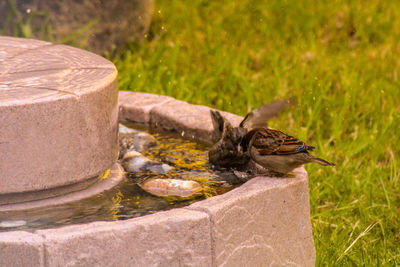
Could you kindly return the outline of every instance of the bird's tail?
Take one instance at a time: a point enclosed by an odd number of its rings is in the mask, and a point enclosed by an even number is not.
[[[335,164],[327,161],[323,159],[312,156],[312,161],[321,165],[326,166],[335,166]]]

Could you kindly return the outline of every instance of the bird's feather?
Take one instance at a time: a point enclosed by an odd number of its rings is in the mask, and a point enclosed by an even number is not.
[[[298,153],[302,152],[313,151],[314,147],[306,145],[305,143],[292,136],[288,135],[281,131],[267,128],[263,128],[261,129],[255,129],[249,132],[247,135],[251,136],[251,144],[250,144],[253,148],[257,149],[260,155],[286,155]],[[249,140],[249,137],[245,137],[244,139]]]

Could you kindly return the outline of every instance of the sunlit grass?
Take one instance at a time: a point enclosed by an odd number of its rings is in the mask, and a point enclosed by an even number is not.
[[[399,80],[400,70],[400,11],[397,1],[256,1],[157,1],[153,24],[148,40],[141,44],[133,44],[114,59],[119,71],[120,89],[169,95],[192,103],[205,105],[243,115],[250,110],[274,99],[292,97],[297,98],[298,106],[271,123],[272,127],[284,130],[317,147],[316,155],[338,164],[335,168],[322,168],[318,165],[307,165],[310,179],[311,217],[317,254],[317,265],[360,266],[392,266],[400,263],[400,195],[399,182],[400,96]]]

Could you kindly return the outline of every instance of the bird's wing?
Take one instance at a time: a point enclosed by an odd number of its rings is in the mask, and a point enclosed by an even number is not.
[[[296,102],[293,100],[278,100],[280,101],[275,101],[271,103],[266,104],[248,113],[241,123],[239,127],[242,127],[251,130],[253,129],[267,127],[267,124],[270,119],[278,115],[282,111]]]
[[[225,120],[223,116],[218,111],[210,110],[210,113],[214,130],[213,132],[213,136],[214,142],[219,141],[217,140],[221,139],[224,129]]]
[[[227,135],[231,132],[233,128],[231,124],[227,119],[223,117],[219,111],[214,110],[210,110],[210,113],[214,130],[213,133],[213,139],[214,143],[221,139],[222,138],[226,138]]]
[[[219,132],[222,134],[223,131],[224,119],[220,113],[221,112],[219,112],[215,110],[210,110],[210,113],[212,121],[213,127],[214,127],[214,131]]]
[[[251,145],[254,148],[262,155],[286,155],[293,154],[301,152],[307,152],[308,150],[312,150],[315,148],[305,144],[305,143],[299,140],[280,131],[266,128],[258,129],[253,135]]]

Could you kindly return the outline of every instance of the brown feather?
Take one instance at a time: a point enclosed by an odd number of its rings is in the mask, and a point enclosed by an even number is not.
[[[243,139],[249,146],[252,141],[251,146],[258,150],[261,155],[286,155],[293,154],[301,152],[306,152],[315,148],[307,145],[303,142],[278,130],[271,129],[267,128],[262,128],[260,129],[255,129],[249,132]]]

